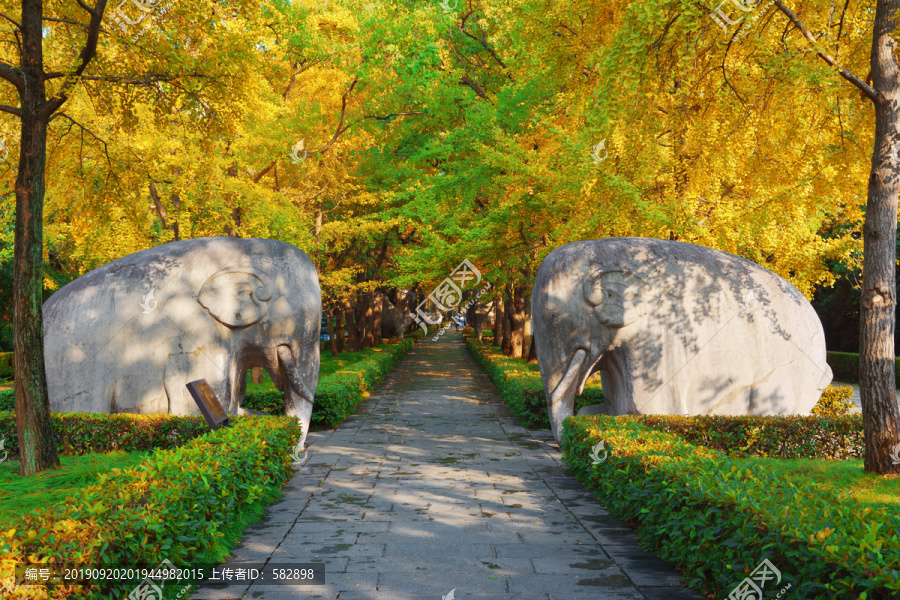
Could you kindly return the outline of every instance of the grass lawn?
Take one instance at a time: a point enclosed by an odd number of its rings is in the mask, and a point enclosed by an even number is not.
[[[108,472],[115,468],[123,469],[137,465],[152,451],[136,451],[130,452],[117,451],[103,454],[89,454],[81,456],[61,456],[62,467],[57,470],[46,471],[34,476],[23,478],[17,474],[19,466],[18,460],[0,464],[0,526],[17,521],[19,517],[38,507],[47,507],[65,503],[77,490],[95,484],[98,476]]]
[[[782,473],[807,479],[824,489],[834,492],[842,498],[852,498],[859,502],[891,511],[895,514],[900,508],[900,478],[882,478],[873,474],[864,474],[863,469],[863,459],[835,461],[807,459],[757,458],[742,459],[742,462],[748,465],[754,464],[776,473]]]
[[[347,352],[340,354],[336,357],[332,357],[329,350],[323,351],[321,355],[319,377],[327,376],[347,367],[352,364],[369,357],[387,351],[382,347],[374,347],[352,352]],[[268,372],[263,370],[263,383],[259,384],[254,384],[250,382],[250,376],[249,371],[247,377],[247,385],[246,389],[247,393],[268,391],[276,389],[272,382]]]

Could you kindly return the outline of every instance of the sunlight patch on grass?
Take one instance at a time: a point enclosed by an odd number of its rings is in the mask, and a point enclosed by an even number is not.
[[[900,505],[900,478],[885,478],[863,472],[863,461],[859,459],[835,461],[808,459],[747,458],[741,461],[748,465],[755,464],[777,473],[781,473],[810,480],[822,489],[832,491],[842,498],[851,498],[862,503],[888,509],[896,512]]]
[[[97,477],[116,468],[121,469],[132,467],[142,462],[153,451],[135,451],[131,452],[115,451],[108,453],[61,457],[62,468],[55,470],[49,470],[30,477],[23,477],[18,474],[19,461],[10,461],[0,465],[0,526],[14,523],[34,509],[65,504],[77,490],[96,484]]]

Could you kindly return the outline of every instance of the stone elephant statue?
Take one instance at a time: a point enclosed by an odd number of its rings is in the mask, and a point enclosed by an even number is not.
[[[680,242],[640,238],[613,238],[572,243],[552,251],[539,267],[532,296],[532,315],[537,354],[554,434],[559,442],[564,418],[573,414],[574,397],[581,393],[587,378],[599,370],[606,403],[581,410],[589,414],[763,415],[808,414],[831,379],[822,325],[808,300],[783,278],[748,260],[716,250]]]
[[[310,259],[295,246],[274,240],[215,237],[172,242],[124,257],[92,271],[62,287],[44,303],[45,357],[51,411],[74,412],[201,414],[184,384],[205,377],[227,412],[241,415],[247,370],[253,367],[264,367],[284,394],[286,415],[297,417],[304,430],[300,446],[305,446],[318,378],[320,358],[321,295],[316,270]]]

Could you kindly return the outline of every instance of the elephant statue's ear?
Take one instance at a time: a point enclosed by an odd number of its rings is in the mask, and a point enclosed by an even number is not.
[[[584,298],[588,305],[592,307],[601,324],[612,327],[625,327],[647,313],[642,297],[646,291],[646,285],[640,278],[629,272],[615,270],[611,271],[594,271],[584,280],[583,289]]]
[[[217,321],[229,327],[244,327],[257,322],[266,315],[273,299],[272,284],[264,272],[248,267],[224,268],[211,276],[201,287],[197,300]]]

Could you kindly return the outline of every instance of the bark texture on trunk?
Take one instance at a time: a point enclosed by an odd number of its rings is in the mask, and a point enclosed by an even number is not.
[[[503,333],[503,326],[504,302],[501,294],[494,302],[494,322],[492,330],[492,345],[502,348]]]
[[[334,311],[334,329],[335,335],[331,337],[336,338],[337,349],[339,353],[343,353],[346,351],[344,333],[345,329],[344,324],[344,309],[341,305],[336,305]]]
[[[527,357],[527,364],[537,364],[538,362],[536,346],[535,341],[533,335],[530,339],[528,356]]]
[[[251,383],[256,384],[262,384],[264,379],[263,372],[264,371],[263,367],[252,367],[251,370]]]
[[[374,317],[372,309],[372,292],[370,291],[360,295],[358,299],[359,304],[358,313],[359,320],[363,328],[361,335],[363,348],[372,348],[374,339],[373,332]]]
[[[510,301],[506,306],[506,316],[510,326],[509,337],[509,355],[516,358],[524,358],[524,341],[526,313],[524,302],[524,298],[525,292],[523,287],[510,287]]]
[[[327,324],[328,324],[329,346],[329,350],[332,356],[336,358],[339,354],[335,332],[335,314],[337,311],[337,307],[333,304],[326,314],[328,315]]]
[[[344,300],[344,310],[346,321],[346,325],[349,336],[348,344],[350,352],[360,350],[361,348],[360,330],[355,321],[356,311],[354,305],[348,300]]]
[[[23,102],[22,117],[21,151],[16,186],[16,213],[14,255],[14,334],[16,423],[20,453],[20,474],[24,476],[60,466],[50,414],[44,359],[42,300],[43,276],[42,268],[43,256],[42,220],[44,199],[47,120],[39,114],[39,107],[44,101],[42,84],[39,92],[31,93],[31,102]]]
[[[898,195],[900,189],[900,161],[897,157],[900,150],[900,72],[894,52],[897,46],[894,33],[900,0],[879,0],[876,7],[871,58],[872,85],[879,94],[875,104],[875,145],[873,151],[864,229],[864,258],[862,291],[860,303],[860,388],[865,440],[864,472],[884,474],[900,474],[900,464],[894,464],[890,456],[893,446],[900,443],[900,418],[896,404],[894,338],[896,298],[896,235]]]
[[[372,310],[373,318],[373,325],[372,329],[373,335],[373,345],[377,346],[381,345],[382,320],[383,298],[381,291],[376,290],[373,294]]]
[[[508,356],[512,356],[512,324],[509,315],[510,311],[510,307],[513,302],[511,294],[507,291],[507,298],[504,299],[503,308],[504,309],[501,313],[501,320],[503,324],[503,331],[501,343],[501,351]],[[507,290],[510,289],[507,285]]]

